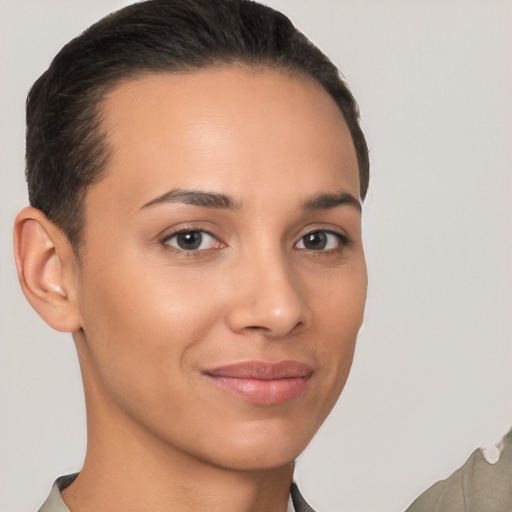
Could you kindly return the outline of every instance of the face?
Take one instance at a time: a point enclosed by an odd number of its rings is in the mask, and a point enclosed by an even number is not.
[[[76,300],[83,330],[75,334],[89,402],[97,404],[88,421],[93,425],[102,421],[95,409],[115,414],[117,424],[138,425],[148,439],[159,439],[168,450],[219,466],[233,468],[266,468],[290,463],[305,448],[337,400],[350,370],[356,337],[362,321],[366,291],[366,270],[361,238],[358,170],[354,147],[340,111],[326,92],[313,81],[270,70],[214,69],[186,74],[153,74],[124,83],[107,96],[102,116],[112,154],[105,177],[89,189],[85,202],[84,245]]]

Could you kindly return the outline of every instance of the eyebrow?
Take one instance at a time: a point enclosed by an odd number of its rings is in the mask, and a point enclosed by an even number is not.
[[[173,189],[152,200],[145,204],[140,208],[141,210],[158,204],[167,203],[179,203],[202,207],[222,209],[238,209],[239,205],[232,199],[226,195],[219,193],[189,190]]]
[[[177,189],[173,189],[144,204],[140,209],[141,210],[155,205],[167,203],[179,203],[202,207],[234,210],[239,209],[241,205],[233,199],[225,194],[212,192],[188,190]],[[346,192],[341,192],[332,194],[320,194],[306,201],[303,205],[303,209],[309,211],[333,209],[337,207],[346,205],[355,209],[360,213],[362,209],[360,202],[353,196]]]
[[[320,194],[308,200],[304,205],[304,210],[327,210],[346,205],[355,209],[361,214],[362,208],[361,203],[352,195],[346,192],[338,192],[340,193],[328,194]]]

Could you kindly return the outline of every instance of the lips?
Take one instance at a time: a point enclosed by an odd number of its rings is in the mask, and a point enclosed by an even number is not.
[[[230,394],[237,396],[249,402],[261,405],[278,405],[298,397],[306,391],[310,378],[313,373],[313,368],[309,365],[296,361],[281,361],[277,362],[255,361],[247,361],[216,367],[203,372],[216,386]]]

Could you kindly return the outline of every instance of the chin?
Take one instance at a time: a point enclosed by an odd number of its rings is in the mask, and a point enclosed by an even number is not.
[[[246,450],[239,450],[221,454],[217,456],[214,455],[209,461],[214,466],[233,471],[263,471],[281,468],[286,466],[293,465],[296,459],[302,450],[280,450],[276,451],[268,448],[264,450],[250,448]]]
[[[203,458],[206,451],[210,452],[206,457],[213,465],[227,469],[246,471],[268,470],[294,464],[295,460],[304,450],[316,432],[316,429],[306,428],[301,431],[296,425],[292,428],[270,428],[260,425],[254,425],[254,428],[244,429],[240,432],[231,434],[223,439],[219,439],[209,448],[204,445]]]

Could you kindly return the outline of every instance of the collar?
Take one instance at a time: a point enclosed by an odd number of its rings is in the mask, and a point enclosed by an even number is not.
[[[70,512],[61,497],[61,491],[71,484],[77,477],[78,473],[71,474],[59,477],[55,482],[47,499],[40,508],[38,512]],[[293,482],[291,486],[289,499],[287,508],[287,512],[314,512],[302,496],[295,482]]]
[[[59,477],[55,482],[47,499],[40,508],[38,512],[70,512],[68,508],[62,499],[61,495],[61,491],[71,484],[75,479],[78,475],[78,472],[73,474],[67,475]]]

